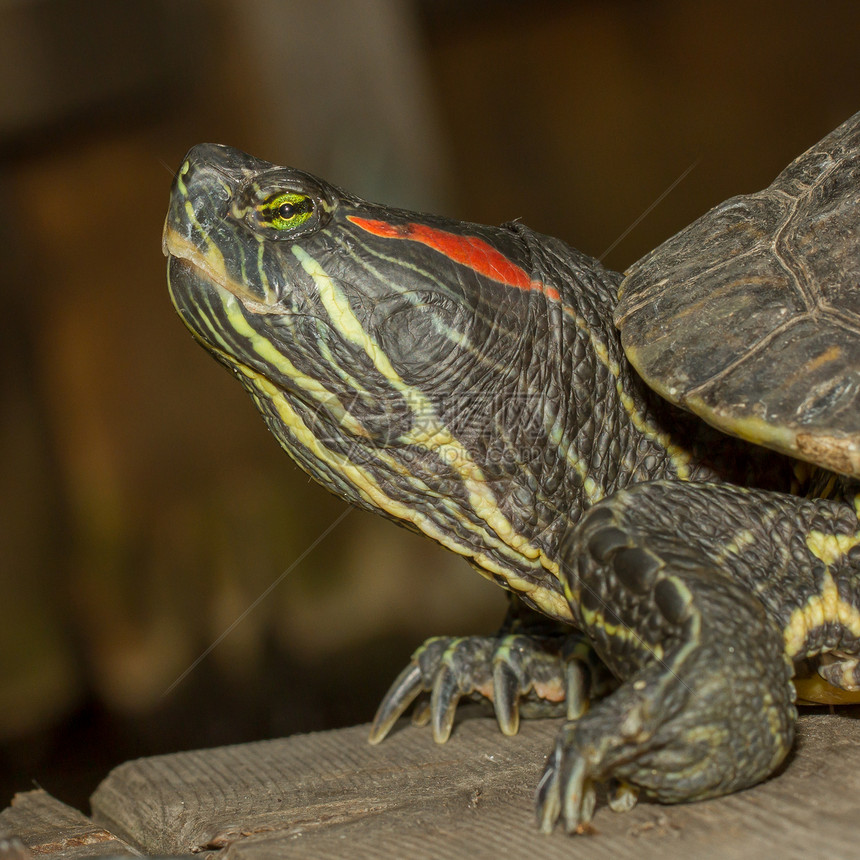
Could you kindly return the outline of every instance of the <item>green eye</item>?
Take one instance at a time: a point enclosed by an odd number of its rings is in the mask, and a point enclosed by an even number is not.
[[[314,201],[306,195],[292,192],[286,192],[272,197],[268,199],[258,207],[259,216],[261,222],[277,230],[293,230],[305,224],[314,214]]]

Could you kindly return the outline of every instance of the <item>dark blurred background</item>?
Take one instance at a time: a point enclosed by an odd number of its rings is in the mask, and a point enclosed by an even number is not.
[[[860,5],[855,0],[728,2],[376,0],[0,0],[0,368],[0,807],[35,783],[80,808],[108,768],[133,756],[261,738],[364,721],[413,648],[428,634],[490,632],[503,614],[504,596],[454,557],[417,537],[363,513],[352,512],[178,684],[173,684],[338,517],[345,506],[307,480],[281,452],[243,392],[188,336],[168,302],[159,237],[171,176],[189,146],[204,139],[229,143],[273,161],[302,167],[373,199],[491,224],[518,217],[622,269],[715,203],[766,185],[790,160],[860,108]]]

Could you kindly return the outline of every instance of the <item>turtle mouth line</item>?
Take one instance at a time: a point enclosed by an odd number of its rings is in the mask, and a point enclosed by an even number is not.
[[[196,271],[199,277],[216,289],[223,290],[238,299],[249,312],[257,314],[268,314],[277,313],[277,309],[263,302],[242,284],[230,278],[225,269],[220,254],[213,260],[214,255],[206,255],[193,243],[181,235],[167,223],[165,223],[162,239],[162,251],[167,258],[181,260]]]

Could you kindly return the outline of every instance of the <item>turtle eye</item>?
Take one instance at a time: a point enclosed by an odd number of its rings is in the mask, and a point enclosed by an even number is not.
[[[294,192],[284,192],[269,197],[256,208],[257,217],[260,224],[281,231],[292,231],[305,225],[315,213],[315,205],[313,199],[306,195]]]

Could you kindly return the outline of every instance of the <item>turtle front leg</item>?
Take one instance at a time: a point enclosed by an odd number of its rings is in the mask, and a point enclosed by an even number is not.
[[[744,570],[743,548],[757,540],[767,543],[773,530],[772,508],[761,504],[759,495],[732,488],[654,482],[623,491],[592,509],[575,528],[565,548],[567,594],[581,627],[591,636],[600,655],[624,682],[616,691],[593,706],[581,719],[564,724],[537,790],[537,811],[542,830],[551,831],[559,818],[570,833],[588,824],[594,807],[594,783],[610,779],[626,786],[609,804],[617,809],[632,807],[638,790],[660,802],[677,802],[717,796],[758,783],[776,768],[791,747],[796,717],[792,671],[779,621],[755,594],[751,583],[766,581],[768,570]]]

